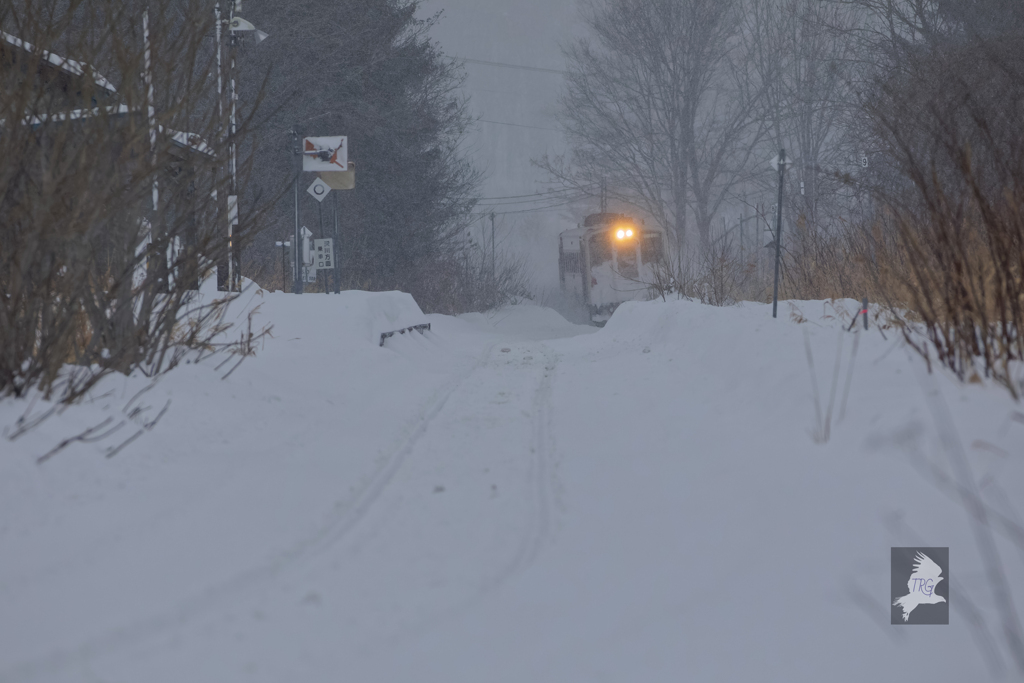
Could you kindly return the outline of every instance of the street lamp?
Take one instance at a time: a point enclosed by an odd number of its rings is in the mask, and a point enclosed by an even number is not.
[[[253,24],[242,18],[236,16],[231,19],[229,26],[229,30],[233,32],[253,32],[254,43],[257,44],[267,38],[268,34],[255,28]]]
[[[228,201],[228,280],[227,287],[228,291],[241,291],[240,255],[234,244],[234,232],[239,220],[237,177],[237,151],[236,147],[237,115],[236,55],[238,44],[244,33],[252,33],[256,45],[269,35],[259,30],[250,22],[237,15],[242,9],[242,0],[234,0],[230,15],[225,22],[229,33],[229,54],[230,60],[229,71],[231,98],[229,125],[230,168],[231,180]],[[223,121],[223,103],[221,69],[221,18],[220,3],[216,3],[214,9],[216,18],[218,74],[218,92],[221,118]]]

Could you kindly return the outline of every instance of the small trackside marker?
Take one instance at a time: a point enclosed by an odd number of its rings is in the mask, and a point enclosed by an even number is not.
[[[426,331],[430,331],[431,327],[431,323],[425,323],[401,329],[383,333],[380,336],[380,341],[379,345],[383,348],[385,340],[396,334],[404,335],[408,332],[417,331],[424,335]]]

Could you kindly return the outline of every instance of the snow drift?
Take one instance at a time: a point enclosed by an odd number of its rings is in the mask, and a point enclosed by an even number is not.
[[[716,309],[685,301],[625,303],[602,330],[568,324],[547,309],[527,305],[455,318],[423,314],[406,294],[350,292],[342,296],[266,294],[249,297],[275,335],[225,381],[209,364],[183,365],[155,383],[141,377],[110,379],[92,398],[2,449],[0,483],[0,680],[11,681],[144,680],[148,681],[309,680],[542,682],[756,680],[775,681],[976,680],[1007,667],[991,595],[964,510],[929,473],[947,470],[947,434],[952,428],[992,506],[1009,520],[1024,481],[1022,427],[1004,390],[984,384],[960,385],[941,373],[933,374],[891,334],[846,330],[855,302],[783,303],[778,321],[763,304]],[[932,628],[890,627],[890,546],[949,546],[952,624]],[[109,415],[133,424],[126,403],[150,416],[171,401],[163,420],[113,458],[104,458],[107,443],[76,443],[40,468],[33,459],[57,440]],[[426,319],[433,331],[375,342],[382,326],[404,327]],[[1003,535],[1002,558],[1013,585],[1024,584],[1021,559]],[[27,405],[0,403],[0,421],[9,426]]]

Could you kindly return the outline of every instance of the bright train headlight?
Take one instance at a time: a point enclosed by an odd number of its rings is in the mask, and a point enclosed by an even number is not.
[[[623,239],[626,235],[626,231],[619,229],[616,234],[617,238],[619,239]]]
[[[634,234],[632,229],[629,229],[625,231],[625,236],[628,237],[632,237],[633,235]]]

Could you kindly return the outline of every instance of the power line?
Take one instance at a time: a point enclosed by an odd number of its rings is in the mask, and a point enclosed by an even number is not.
[[[549,131],[562,133],[563,131],[557,129],[514,123],[483,119],[478,119],[478,121],[495,124],[502,125],[525,128]]]
[[[466,58],[454,57],[461,62],[522,70],[561,74],[566,73],[561,70],[512,64],[506,63],[472,59]]]
[[[505,207],[536,205],[556,201],[571,201],[576,199],[572,197],[556,196],[552,197],[540,198],[532,200],[522,200],[505,202],[479,203],[476,205],[480,208],[489,209]]]
[[[527,213],[541,211],[545,211],[567,205],[573,203],[575,199],[565,201],[547,206],[510,211],[500,211],[480,213],[474,213],[471,215],[488,215],[493,212],[496,215],[507,215]]]
[[[519,195],[488,197],[481,197],[475,198],[480,201],[489,200],[496,200],[517,199],[541,196],[549,196],[561,192],[565,192],[570,190],[554,190],[546,192],[538,192],[527,194]]]
[[[481,201],[481,206],[501,206],[547,202],[559,200],[570,200],[575,198],[561,194],[550,193],[552,194],[539,194],[534,198],[530,199],[526,198],[518,199]]]

